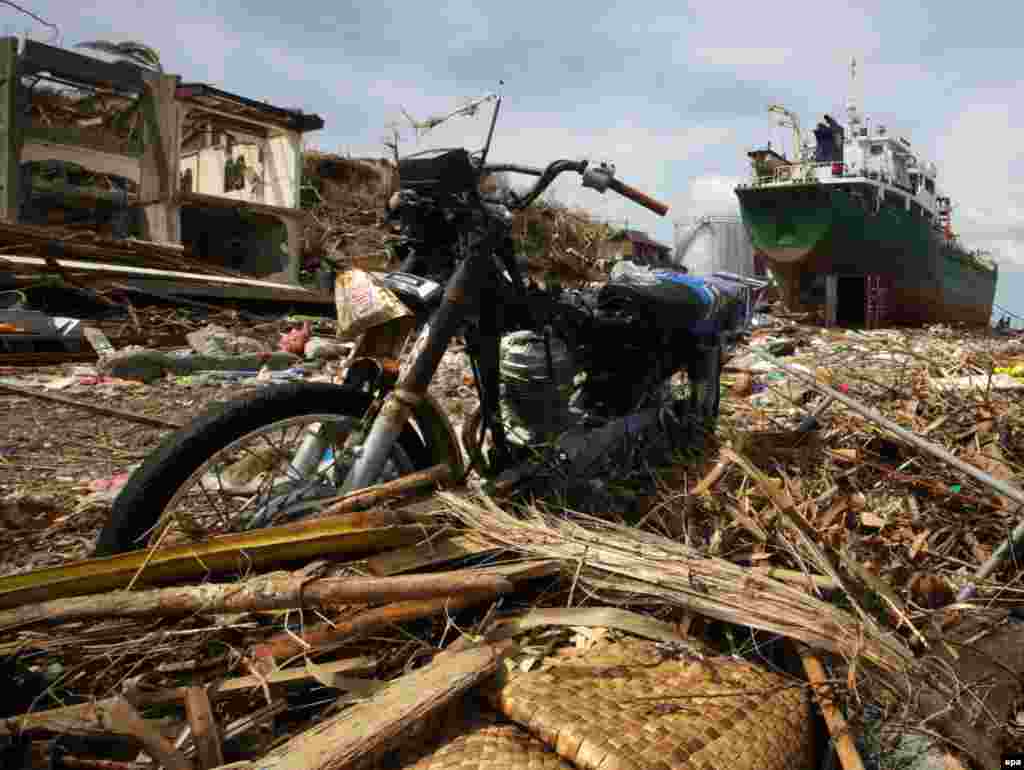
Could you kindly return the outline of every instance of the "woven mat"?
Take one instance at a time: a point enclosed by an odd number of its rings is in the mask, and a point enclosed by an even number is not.
[[[541,742],[517,725],[498,722],[496,716],[478,712],[471,720],[450,723],[439,738],[426,747],[404,751],[391,766],[405,770],[572,770],[571,766],[560,758]]]
[[[756,666],[729,658],[702,660],[687,656],[673,657],[651,642],[632,639],[602,646],[563,663],[507,679],[489,695],[496,708],[582,770],[813,770],[814,746],[809,693],[805,687]]]

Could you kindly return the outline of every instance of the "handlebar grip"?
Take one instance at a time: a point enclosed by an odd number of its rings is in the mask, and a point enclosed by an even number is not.
[[[669,210],[668,206],[654,199],[642,192],[616,179],[612,179],[609,183],[609,187],[621,195],[661,216],[665,216]]]

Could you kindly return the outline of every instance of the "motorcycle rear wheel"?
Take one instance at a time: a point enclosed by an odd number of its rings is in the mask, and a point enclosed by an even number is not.
[[[371,403],[370,395],[348,387],[317,383],[265,387],[255,395],[229,403],[226,408],[211,408],[182,430],[168,436],[132,475],[115,502],[96,543],[95,556],[106,556],[140,548],[159,540],[165,546],[182,539],[195,540],[229,532],[282,523],[315,506],[316,500],[336,495],[348,470],[344,460],[350,460],[362,433],[361,422]],[[431,453],[412,423],[401,434],[379,482],[425,469],[432,464]],[[269,437],[282,433],[299,440],[312,428],[329,437],[329,446],[310,473],[299,473],[293,464],[294,454]]]

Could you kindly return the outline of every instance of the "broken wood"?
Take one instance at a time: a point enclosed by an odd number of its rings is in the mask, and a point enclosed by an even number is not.
[[[186,615],[196,613],[228,613],[262,611],[345,604],[370,604],[393,601],[427,599],[457,595],[467,592],[481,592],[498,595],[512,589],[509,579],[477,569],[420,575],[364,578],[325,578],[317,579],[267,576],[236,584],[209,584],[138,591],[120,591],[91,596],[60,599],[0,612],[0,629],[7,630],[39,623],[54,623],[109,617],[156,617]]]
[[[720,455],[718,462],[715,465],[707,474],[693,489],[690,494],[696,496],[703,494],[710,491],[724,475],[733,462],[731,458]]]
[[[22,734],[33,736],[48,734],[93,735],[106,733],[99,725],[95,709],[108,708],[113,702],[113,698],[25,714],[0,720],[0,736]],[[272,671],[263,678],[253,675],[233,678],[221,681],[211,688],[208,696],[215,701],[223,700],[242,692],[259,688],[265,684],[272,686],[299,682],[315,678],[313,672],[304,667]],[[153,692],[135,692],[131,698],[137,708],[180,703],[184,701],[188,687],[179,687]],[[377,661],[371,658],[360,657],[318,664],[319,673],[336,674],[364,673],[376,669]]]
[[[184,424],[159,418],[143,415],[57,395],[0,383],[0,390],[19,395],[57,403],[102,415],[113,417],[126,421],[163,429],[180,429]]]
[[[495,599],[500,594],[494,591],[473,591],[456,596],[418,601],[405,601],[363,611],[353,617],[310,627],[301,638],[292,634],[282,633],[253,648],[253,656],[257,658],[287,658],[310,648],[325,648],[348,640],[356,636],[372,632],[398,623],[409,622],[444,612],[454,612]],[[515,583],[556,574],[560,569],[559,562],[552,560],[533,560],[464,571],[482,574],[499,575]]]
[[[69,770],[148,770],[152,765],[140,763],[77,757],[66,755],[60,755],[56,762],[52,762],[51,766],[63,767]]]
[[[210,700],[204,687],[188,687],[186,691],[185,704],[187,717],[198,756],[198,762],[200,770],[209,770],[224,763],[220,736]]]
[[[827,682],[827,677],[821,662],[805,645],[797,643],[798,652],[813,693],[821,711],[843,770],[865,770],[861,757],[851,736],[848,724],[830,694]]]
[[[298,735],[250,766],[268,770],[345,770],[396,747],[412,727],[428,719],[497,671],[503,659],[517,647],[512,642],[486,644],[448,656],[439,656],[431,664],[395,680],[377,695]]]
[[[380,503],[389,498],[403,495],[409,492],[447,483],[453,476],[450,466],[446,464],[438,464],[424,470],[403,476],[395,480],[377,484],[370,488],[357,490],[349,494],[323,501],[328,507],[320,513],[309,518],[315,518],[336,515],[349,512],[359,508]]]
[[[945,462],[975,480],[1020,505],[1024,505],[1024,491],[1003,480],[996,478],[957,457],[947,450],[907,430],[878,412],[818,381],[816,377],[779,361],[767,353],[755,348],[752,353],[792,375],[806,382],[819,391],[842,403],[865,418],[878,425],[900,440]],[[957,601],[965,601],[975,594],[977,583],[989,577],[1010,554],[1024,546],[1024,519],[1022,519],[993,555],[976,572],[971,583],[963,587],[957,596]]]
[[[193,766],[180,752],[176,750],[171,742],[162,736],[156,728],[144,720],[126,699],[119,697],[113,699],[109,706],[96,710],[100,723],[109,732],[134,737],[150,756],[167,770],[194,770]]]
[[[341,619],[330,624],[324,623],[310,627],[298,638],[293,634],[281,633],[254,647],[252,656],[259,658],[284,659],[313,648],[322,649],[395,624],[416,620],[445,612],[453,612],[492,600],[501,594],[496,591],[466,593],[456,596],[423,600],[405,601],[363,611],[348,619]]]

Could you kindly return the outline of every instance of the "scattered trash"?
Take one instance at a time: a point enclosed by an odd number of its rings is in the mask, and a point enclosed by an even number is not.
[[[187,342],[195,352],[203,355],[217,357],[235,357],[246,354],[270,353],[270,347],[260,340],[236,334],[221,325],[211,324],[186,335]]]
[[[309,321],[304,321],[301,327],[281,335],[278,345],[278,349],[292,354],[298,356],[303,356],[305,353],[306,346],[311,336],[311,325]]]
[[[204,331],[189,350],[177,342],[135,344],[106,324],[102,332],[116,352],[102,352],[85,329],[101,360],[94,368],[5,369],[0,408],[24,420],[0,436],[0,487],[0,522],[9,555],[0,576],[0,672],[23,659],[37,677],[30,700],[0,720],[0,743],[15,730],[46,758],[72,733],[168,734],[146,757],[168,767],[239,762],[238,769],[279,768],[314,754],[331,767],[382,754],[396,765],[477,757],[484,742],[567,769],[628,759],[640,768],[677,750],[715,769],[734,766],[741,747],[753,767],[823,766],[821,755],[802,760],[810,703],[819,703],[843,767],[863,753],[868,767],[889,750],[948,763],[950,746],[927,747],[907,739],[902,726],[922,723],[982,767],[1018,727],[1023,656],[1004,630],[1018,627],[1019,586],[1017,468],[1024,464],[1024,409],[1016,401],[1024,341],[948,329],[841,331],[804,325],[769,311],[756,314],[750,343],[726,363],[720,435],[666,466],[636,471],[636,508],[567,516],[554,499],[521,506],[453,485],[440,495],[383,485],[350,511],[207,539],[189,538],[106,559],[90,559],[97,518],[160,439],[204,406],[250,388],[287,380],[337,381],[350,350],[306,317],[242,326],[225,313],[214,324],[138,310],[163,328]],[[457,427],[475,405],[475,388],[460,349],[446,353],[431,389]],[[272,445],[205,474],[203,485],[230,490],[242,504],[261,490]],[[135,753],[112,754],[81,743],[67,766],[98,767],[98,759],[131,766]],[[334,591],[394,590],[396,575],[413,594],[330,594]],[[1001,670],[983,668],[969,647],[996,653]],[[884,725],[891,743],[864,741],[874,724]],[[683,742],[685,731],[702,730],[706,743]],[[765,349],[787,358],[766,361]]]

